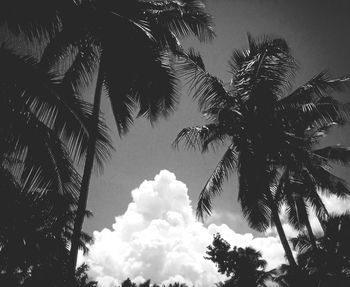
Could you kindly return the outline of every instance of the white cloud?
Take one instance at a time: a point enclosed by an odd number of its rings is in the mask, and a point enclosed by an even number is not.
[[[350,210],[350,200],[348,197],[347,199],[339,198],[335,196],[332,195],[332,196],[325,197],[327,196],[322,196],[322,199],[327,209],[330,213],[336,213],[338,214],[343,213],[349,210]]]
[[[210,286],[224,278],[217,273],[215,265],[211,261],[204,259],[206,247],[212,243],[213,235],[218,232],[231,244],[243,247],[251,246],[262,252],[264,257],[269,263],[270,269],[284,262],[283,250],[276,236],[256,238],[250,233],[242,234],[237,233],[224,224],[220,225],[210,224],[207,228],[195,218],[188,195],[186,185],[176,179],[175,175],[169,171],[163,170],[152,181],[145,181],[136,189],[132,191],[132,201],[123,215],[117,216],[111,230],[106,228],[101,231],[93,232],[94,242],[90,247],[90,252],[84,259],[80,258],[80,263],[83,259],[90,265],[90,275],[98,281],[102,287],[109,287],[117,285],[128,277],[132,280],[140,282],[150,278],[153,283],[168,283],[178,281],[197,286]]]
[[[326,208],[330,214],[334,213],[335,214],[340,214],[350,210],[350,198],[340,198],[333,195],[327,196],[321,195],[321,198]],[[292,238],[298,236],[298,231],[291,226],[288,221],[285,211],[285,206],[283,206],[281,212],[281,220],[285,234],[286,234],[287,238]],[[315,235],[324,233],[323,232],[321,225],[318,219],[313,210],[312,209],[309,215],[310,224]],[[269,227],[266,232],[267,235],[272,235],[277,236],[277,232],[276,227]],[[292,253],[296,254],[295,252]]]

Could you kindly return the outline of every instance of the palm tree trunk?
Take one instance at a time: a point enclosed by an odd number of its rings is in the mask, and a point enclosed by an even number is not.
[[[321,216],[317,216],[319,222],[322,228],[324,235],[326,231],[326,224],[325,226],[324,221],[325,219],[320,217]],[[326,218],[327,221],[329,217],[328,211],[327,210]]]
[[[308,234],[313,250],[317,250],[317,246],[315,237],[312,230],[308,215],[306,210],[301,211],[304,213],[305,225],[307,229]]]
[[[295,269],[297,268],[297,265],[295,261],[290,247],[284,231],[280,220],[277,207],[272,197],[272,195],[270,192],[267,194],[271,209],[272,213],[272,219],[275,225],[282,245],[285,251],[286,256],[290,266]]]
[[[90,134],[88,142],[87,152],[81,186],[80,191],[77,211],[74,224],[74,228],[71,243],[69,267],[70,278],[74,277],[77,260],[78,251],[81,233],[85,215],[88,197],[89,187],[91,177],[92,173],[94,160],[96,143],[97,139],[96,137],[98,130],[98,125],[99,119],[101,98],[103,85],[103,76],[102,61],[101,59],[98,73],[94,97],[93,114],[92,112]]]

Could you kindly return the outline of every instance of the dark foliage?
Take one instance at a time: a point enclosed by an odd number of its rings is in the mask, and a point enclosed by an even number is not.
[[[263,232],[271,223],[275,224],[291,265],[295,265],[291,252],[278,215],[280,202],[275,200],[275,191],[284,168],[298,167],[311,157],[308,153],[313,142],[300,135],[300,129],[313,131],[327,128],[333,123],[341,124],[348,120],[349,111],[348,106],[336,101],[331,94],[345,89],[348,85],[349,78],[332,79],[325,73],[321,73],[304,85],[290,93],[292,80],[297,67],[285,40],[266,36],[256,39],[248,35],[249,49],[234,51],[230,63],[232,78],[229,83],[225,84],[207,72],[199,55],[191,50],[187,53],[180,53],[183,60],[179,67],[183,77],[189,81],[194,97],[198,99],[200,109],[208,121],[206,125],[183,129],[174,141],[174,146],[178,146],[180,142],[184,142],[187,148],[197,148],[206,153],[208,147],[227,146],[227,151],[210,176],[200,195],[197,207],[197,216],[201,218],[206,214],[210,214],[212,206],[212,199],[221,192],[223,181],[236,170],[239,183],[238,199],[241,204],[243,213],[250,226]],[[326,189],[326,184],[342,182],[333,178],[327,183],[325,178],[319,182]],[[325,174],[322,165],[316,172]],[[340,190],[340,185],[332,190]]]
[[[265,269],[267,262],[260,257],[262,257],[261,253],[250,247],[243,248],[235,247],[231,248],[230,244],[221,238],[220,234],[215,234],[212,245],[208,246],[206,254],[209,255],[205,258],[212,261],[217,265],[218,271],[222,274],[226,275],[229,279],[219,286],[246,287],[265,287],[267,279],[271,279],[271,274],[265,271]]]

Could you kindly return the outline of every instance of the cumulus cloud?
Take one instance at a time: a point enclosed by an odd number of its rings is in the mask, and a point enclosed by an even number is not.
[[[177,281],[197,286],[209,286],[224,279],[217,271],[215,266],[211,261],[204,259],[206,248],[212,242],[214,234],[218,232],[232,245],[244,247],[251,246],[262,252],[264,257],[269,263],[269,268],[273,268],[284,262],[283,250],[276,236],[256,238],[250,233],[240,234],[231,229],[225,224],[218,225],[210,224],[207,228],[195,218],[189,197],[186,185],[177,179],[173,173],[163,170],[153,180],[145,181],[137,188],[131,192],[132,200],[124,214],[116,217],[116,221],[111,228],[93,232],[94,242],[90,247],[89,255],[79,260],[87,262],[90,266],[90,276],[96,279],[102,287],[117,286],[128,277],[135,282],[141,282],[150,278],[153,283],[166,284]]]

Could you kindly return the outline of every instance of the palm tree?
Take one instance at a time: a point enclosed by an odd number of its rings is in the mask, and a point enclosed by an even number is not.
[[[348,165],[350,158],[350,149],[339,145],[329,146],[322,148],[318,148],[321,141],[330,129],[336,125],[340,125],[344,124],[347,118],[347,114],[339,113],[332,116],[334,121],[329,123],[325,122],[321,124],[318,122],[314,123],[314,118],[299,120],[293,123],[293,130],[297,136],[304,139],[301,146],[299,147],[302,153],[292,161],[288,162],[281,173],[280,179],[275,197],[275,200],[285,203],[287,207],[286,211],[289,221],[297,230],[302,230],[305,226],[314,249],[316,249],[316,244],[309,219],[309,208],[312,207],[315,211],[318,218],[321,223],[328,217],[328,213],[319,194],[321,192],[326,195],[333,195],[344,198],[350,195],[350,191],[345,181],[332,173],[331,168],[333,164]],[[332,99],[324,99],[315,103],[320,110],[328,102],[332,102]]]
[[[314,283],[305,271],[299,268],[300,269],[291,268],[289,265],[283,264],[282,265],[275,269],[271,271],[272,275],[272,281],[273,281],[279,285],[277,286],[284,287],[305,286],[315,287],[318,285],[314,285]]]
[[[316,238],[317,250],[313,249],[312,243],[307,235],[302,233],[297,237],[292,239],[293,244],[299,253],[297,259],[302,271],[308,276],[310,281],[313,282],[314,286],[330,286],[332,283],[335,286],[347,286],[350,282],[350,250],[348,245],[349,237],[348,230],[350,226],[350,217],[348,212],[340,215],[330,215],[327,220],[323,220],[324,234]]]
[[[1,98],[0,115],[1,119],[0,130],[0,167],[2,207],[0,238],[2,265],[8,275],[13,274],[18,270],[25,274],[29,267],[31,274],[56,260],[61,263],[55,263],[63,266],[64,262],[59,260],[67,253],[72,232],[72,226],[80,184],[80,178],[73,165],[71,157],[81,158],[86,150],[86,143],[89,136],[88,129],[91,108],[77,97],[69,87],[64,85],[57,75],[44,69],[32,56],[20,56],[2,45],[0,49],[0,60],[2,64],[0,70],[0,90]],[[109,143],[100,124],[98,135],[98,149],[97,157],[103,157],[108,151]],[[82,239],[89,238],[83,233],[79,239],[79,245],[82,246]],[[69,147],[71,154],[67,151]]]
[[[89,185],[92,172],[95,153],[97,121],[100,115],[100,106],[103,88],[110,101],[118,130],[121,135],[125,134],[133,120],[134,110],[139,107],[138,116],[145,116],[153,122],[161,116],[167,116],[174,108],[177,101],[177,81],[171,64],[172,60],[167,51],[180,49],[177,37],[193,35],[203,40],[212,37],[213,33],[210,24],[210,17],[204,11],[204,6],[201,1],[196,0],[176,1],[127,1],[120,3],[108,0],[101,1],[83,1],[79,6],[79,17],[83,26],[76,25],[70,26],[66,24],[49,45],[42,57],[44,65],[51,67],[56,65],[56,59],[63,55],[76,55],[63,80],[74,88],[78,92],[81,85],[88,85],[96,70],[97,76],[94,97],[91,136],[89,140],[79,198],[78,208],[71,250],[71,267],[72,273],[75,268],[77,256],[77,240],[81,231],[87,202]]]
[[[320,191],[327,195],[333,195],[344,198],[350,195],[350,191],[345,181],[330,172],[330,163],[342,161],[343,164],[348,164],[349,153],[349,149],[341,146],[331,146],[323,148],[312,150],[310,155],[309,162],[300,165],[297,171],[286,168],[280,180],[279,187],[275,198],[286,204],[287,208],[286,210],[289,221],[297,230],[301,230],[306,227],[308,235],[314,249],[316,249],[316,242],[309,219],[309,208],[311,207],[315,210],[320,222],[328,218],[328,213],[319,194]]]
[[[63,282],[66,276],[66,268],[68,261],[70,239],[72,234],[73,220],[74,219],[72,207],[72,199],[65,197],[65,201],[61,198],[56,198],[45,196],[38,197],[37,190],[26,189],[8,169],[0,168],[0,174],[1,184],[0,188],[2,198],[1,203],[0,254],[0,259],[1,281],[25,282],[26,286],[35,286],[40,283],[49,282],[54,286],[53,282]],[[85,243],[89,242],[92,238],[83,233],[80,239],[80,245],[85,248]],[[57,210],[57,205],[60,205],[59,212]]]
[[[194,97],[198,98],[200,110],[208,118],[208,124],[183,129],[178,135],[173,144],[176,148],[182,141],[187,148],[198,148],[204,152],[208,151],[210,146],[216,146],[228,142],[228,148],[206,183],[200,195],[197,207],[197,216],[203,218],[205,212],[210,214],[212,198],[221,192],[224,180],[237,169],[239,185],[238,198],[250,226],[262,232],[270,225],[271,218],[276,227],[290,265],[295,269],[296,265],[279,217],[279,204],[274,198],[280,170],[287,162],[294,162],[303,155],[304,139],[297,136],[293,128],[299,119],[318,125],[329,123],[347,116],[346,111],[342,105],[329,96],[330,92],[343,90],[348,82],[348,78],[330,79],[323,73],[318,75],[288,95],[292,78],[296,70],[296,64],[284,39],[265,37],[257,41],[248,35],[249,47],[246,51],[234,51],[230,64],[232,76],[231,82],[225,85],[222,81],[206,72],[202,59],[193,51],[183,55],[184,60],[180,67],[183,74],[192,84],[190,88],[194,93]],[[317,100],[325,100],[324,106],[315,104]]]
[[[76,199],[79,188],[79,177],[73,166],[67,151],[66,147],[79,154],[83,152],[83,142],[88,138],[86,120],[89,109],[77,98],[62,86],[54,74],[43,70],[34,58],[26,56],[18,56],[8,48],[0,47],[0,62],[2,63],[0,71],[1,114],[0,165],[13,170],[17,176],[20,176],[25,188],[30,186],[49,195],[67,195]]]
[[[71,17],[80,0],[62,0],[48,1],[42,0],[16,1],[5,0],[1,2],[0,21],[0,26],[4,27],[15,36],[23,36],[32,41],[38,40],[42,41],[46,38],[52,38],[55,34],[59,32],[62,26],[62,23],[66,21],[68,17]]]
[[[262,257],[261,253],[250,247],[242,248],[237,248],[236,246],[231,249],[231,245],[221,238],[220,234],[215,234],[212,245],[208,246],[206,253],[209,257],[204,257],[216,263],[219,272],[230,278],[221,286],[254,287],[258,286],[265,287],[265,281],[270,278],[269,272],[265,272],[265,268],[268,263],[260,257]]]
[[[176,99],[175,77],[170,64],[172,60],[166,55],[168,50],[176,51],[181,48],[178,41],[178,37],[193,35],[202,40],[210,39],[213,35],[210,16],[204,12],[204,4],[198,0],[166,1],[125,1],[119,4],[109,0],[93,1],[78,1],[70,0],[53,2],[48,5],[47,1],[34,0],[24,9],[25,15],[18,17],[13,13],[18,6],[15,1],[10,3],[0,16],[0,23],[5,23],[11,32],[17,35],[23,32],[25,36],[31,40],[48,36],[51,40],[41,58],[41,66],[48,70],[56,69],[67,55],[72,61],[63,78],[64,86],[72,86],[77,93],[81,85],[89,85],[97,68],[97,79],[94,103],[91,134],[96,135],[101,96],[103,88],[109,97],[119,132],[124,135],[132,121],[134,108],[140,106],[139,115],[145,115],[153,122],[161,115],[166,115],[173,110]],[[72,265],[76,266],[77,242],[82,227],[95,151],[96,136],[92,136],[89,142],[79,200],[79,209],[77,215],[74,236],[72,242]]]

